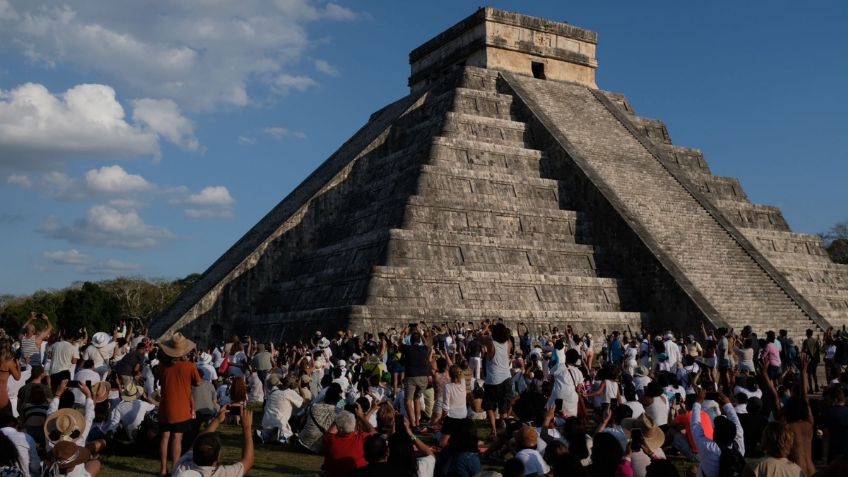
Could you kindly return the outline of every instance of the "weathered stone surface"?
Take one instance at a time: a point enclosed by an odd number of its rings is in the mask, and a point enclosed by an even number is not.
[[[400,327],[410,321],[446,322],[492,319],[527,323],[532,329],[567,323],[597,335],[604,329],[663,327],[679,331],[695,330],[701,324],[785,328],[797,336],[805,327],[848,323],[848,267],[831,264],[815,237],[791,233],[778,208],[751,204],[737,179],[713,176],[700,151],[676,146],[662,121],[638,117],[624,95],[594,90],[595,34],[577,27],[485,8],[411,53],[413,94],[374,113],[367,124],[230,249],[151,326],[154,336],[181,331],[202,341],[219,340],[234,330],[275,338],[350,327],[361,331]],[[544,63],[546,80],[530,79],[532,62]]]

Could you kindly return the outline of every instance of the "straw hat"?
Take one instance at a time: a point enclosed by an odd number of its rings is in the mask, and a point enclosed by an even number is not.
[[[51,451],[51,462],[61,470],[65,470],[72,469],[78,465],[87,462],[92,457],[88,449],[79,446],[73,442],[64,441],[56,444]]]
[[[97,332],[92,336],[91,340],[91,344],[96,348],[100,348],[108,344],[111,340],[111,336],[105,332]]]
[[[330,342],[326,337],[322,337],[318,342],[318,347],[324,349],[330,346]]]
[[[631,418],[624,419],[621,424],[622,429],[628,434],[634,429],[641,429],[645,443],[652,451],[661,448],[665,440],[664,432],[657,426],[651,417],[643,413],[640,417],[635,419]]]
[[[175,332],[170,338],[159,344],[161,350],[168,356],[176,358],[184,356],[195,348],[195,343],[184,336],[179,332]]]
[[[132,401],[137,399],[143,395],[143,389],[137,385],[133,382],[130,382],[121,392],[120,396],[123,401]]]
[[[54,443],[64,441],[74,441],[81,436],[85,428],[85,418],[81,413],[73,409],[67,408],[60,409],[47,417],[44,424],[44,432],[47,439]]]
[[[111,390],[111,386],[108,382],[100,381],[92,385],[91,391],[93,399],[95,403],[100,403],[108,399]]]
[[[204,365],[209,364],[212,362],[212,357],[209,353],[203,352],[198,356],[197,362]]]

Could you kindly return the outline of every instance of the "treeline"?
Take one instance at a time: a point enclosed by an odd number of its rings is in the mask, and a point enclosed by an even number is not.
[[[90,333],[109,330],[122,321],[144,327],[163,310],[186,288],[195,282],[201,275],[192,274],[174,281],[136,278],[119,278],[96,282],[82,282],[61,290],[42,290],[28,296],[16,296],[8,295],[0,296],[0,324],[9,334],[15,334],[33,311],[46,314],[54,327],[81,328],[85,327]],[[35,326],[43,326],[39,321]]]

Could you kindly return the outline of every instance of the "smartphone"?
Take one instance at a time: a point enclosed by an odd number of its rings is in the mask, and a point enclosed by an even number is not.
[[[636,428],[631,429],[631,440],[632,442],[631,447],[634,451],[641,449],[643,442],[643,438],[642,429]]]
[[[563,399],[555,399],[555,409],[557,413],[561,412],[563,407]]]
[[[87,380],[86,383],[86,385],[90,391],[92,388],[92,382],[89,380]]]
[[[231,416],[240,416],[241,414],[242,406],[240,405],[231,405],[228,409],[228,415]]]

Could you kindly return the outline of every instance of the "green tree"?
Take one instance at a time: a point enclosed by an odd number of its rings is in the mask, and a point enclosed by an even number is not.
[[[843,221],[835,225],[826,233],[822,235],[824,245],[832,261],[843,264],[848,264],[848,221]]]
[[[89,282],[85,282],[78,290],[69,290],[66,294],[59,311],[61,327],[65,329],[75,329],[85,327],[90,331],[110,330],[115,323],[119,321],[121,308],[116,297],[98,284]]]

